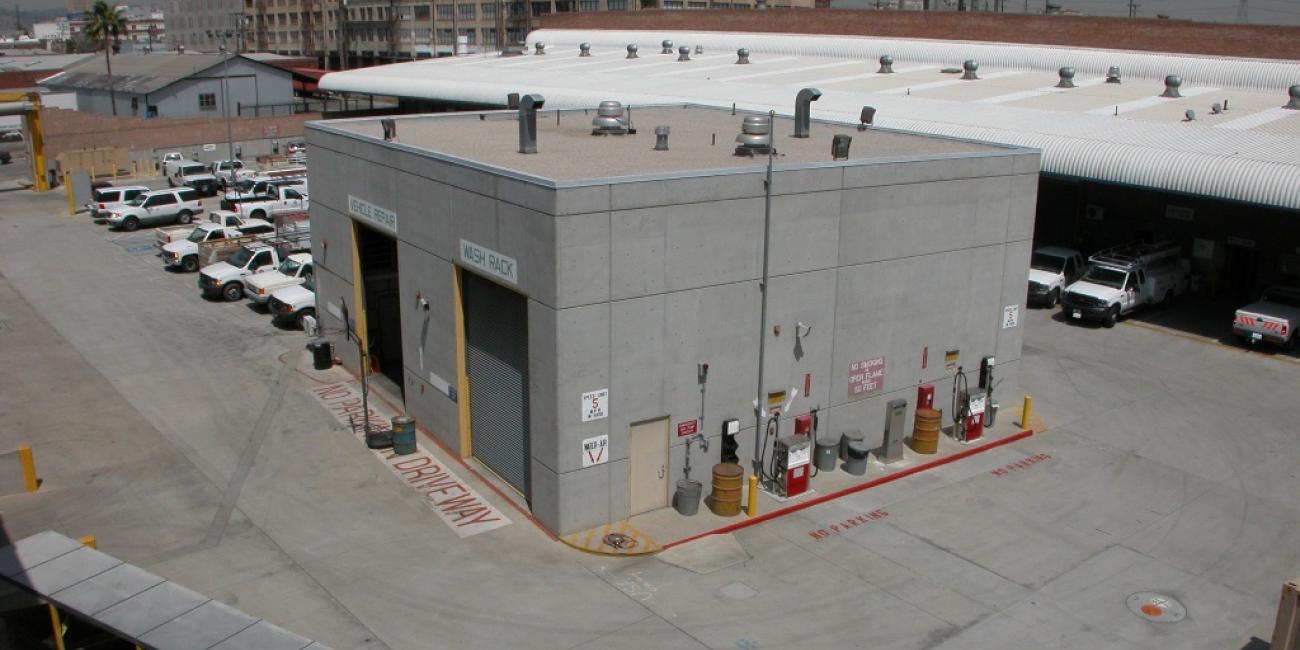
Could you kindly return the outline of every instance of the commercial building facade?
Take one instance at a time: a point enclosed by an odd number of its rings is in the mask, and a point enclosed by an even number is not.
[[[741,157],[731,151],[745,114],[680,106],[636,108],[638,135],[591,136],[591,115],[582,110],[537,115],[537,155],[520,154],[514,111],[397,118],[395,139],[385,142],[379,120],[343,120],[308,125],[313,171],[313,252],[318,271],[318,316],[346,366],[359,371],[357,347],[343,332],[351,329],[365,342],[379,381],[401,395],[406,409],[452,451],[474,459],[512,487],[542,525],[562,535],[665,507],[686,460],[677,425],[694,420],[714,445],[693,457],[698,476],[718,461],[723,421],[738,419],[741,463],[753,457],[760,335],[766,348],[761,389],[788,433],[791,418],[817,409],[822,434],[861,429],[870,445],[880,443],[888,400],[913,397],[919,383],[932,383],[946,396],[959,363],[973,370],[984,356],[997,357],[1000,396],[1016,395],[1020,349],[1019,311],[1023,307],[1040,157],[1030,150],[814,122],[810,139],[791,138],[791,120],[777,118],[771,197],[767,327],[760,332],[766,201],[765,156]],[[832,134],[854,137],[849,159],[833,160],[829,154]],[[653,125],[669,126],[669,150],[656,151]],[[710,368],[703,386],[698,375],[703,362]],[[862,377],[865,363],[881,372]]]

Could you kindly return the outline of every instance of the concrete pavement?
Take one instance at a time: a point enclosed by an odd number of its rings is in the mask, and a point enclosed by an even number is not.
[[[1267,356],[1123,322],[1113,330],[1067,325],[1041,309],[1027,312],[1022,377],[1050,431],[972,458],[735,532],[747,560],[698,572],[654,558],[616,558],[578,553],[550,539],[502,500],[494,501],[515,523],[462,541],[309,395],[302,333],[279,329],[243,303],[209,303],[198,296],[194,276],[165,272],[149,249],[153,232],[111,233],[81,217],[61,217],[62,195],[11,192],[0,203],[0,450],[31,442],[44,483],[36,494],[0,497],[4,528],[14,538],[50,527],[70,535],[96,534],[103,550],[335,648],[527,647],[548,648],[771,648],[795,645],[889,648],[1239,648],[1271,633],[1279,584],[1300,573],[1300,503],[1296,502],[1300,368],[1291,356]],[[1125,599],[1139,591],[1165,592],[1185,605],[1188,617],[1176,623],[1152,623],[1129,612]]]

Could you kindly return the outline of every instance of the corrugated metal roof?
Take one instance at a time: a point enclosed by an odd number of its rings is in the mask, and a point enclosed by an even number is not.
[[[507,92],[541,92],[549,108],[586,107],[611,98],[630,104],[689,102],[792,113],[794,94],[805,85],[818,86],[825,94],[813,107],[814,117],[855,122],[863,104],[877,107],[877,125],[1042,149],[1044,172],[1155,188],[1300,210],[1300,111],[1280,111],[1290,85],[1300,83],[1300,62],[1208,57],[1073,48],[857,37],[758,34],[749,33],[538,30],[528,40],[547,42],[547,56],[445,58],[328,74],[322,80],[321,89],[503,105]],[[688,63],[658,53],[663,39],[705,50]],[[939,71],[968,59],[979,61],[981,81],[963,81]],[[1160,99],[1166,74],[1181,76],[1184,99]],[[1056,89],[1058,67],[1074,67],[1077,89]],[[877,75],[879,56],[891,54],[897,74]],[[1103,77],[1112,65],[1121,69],[1123,84],[1105,84]],[[751,50],[751,65],[734,65],[736,48]],[[591,43],[594,57],[577,58],[579,42]],[[627,43],[639,44],[640,59],[625,59]],[[1213,115],[1210,104],[1226,100],[1230,109]],[[1197,112],[1197,121],[1182,121],[1186,109]]]
[[[120,54],[112,57],[112,78],[107,73],[104,58],[100,56],[91,57],[66,68],[63,72],[41,80],[40,85],[60,88],[109,90],[139,94],[152,93],[176,82],[221,64],[223,56],[219,54]]]
[[[94,54],[65,54],[63,55],[11,55],[0,57],[0,71],[53,71],[62,70]]]

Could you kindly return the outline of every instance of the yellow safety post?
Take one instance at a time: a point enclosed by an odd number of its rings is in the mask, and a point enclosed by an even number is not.
[[[49,611],[53,630],[53,638],[55,650],[66,650],[63,637],[63,628],[58,611],[53,604],[48,604]]]
[[[1032,411],[1032,405],[1033,401],[1031,395],[1025,394],[1024,399],[1022,413],[1020,424],[1021,428],[1027,429],[1030,427],[1030,423]]]
[[[76,214],[74,194],[72,185],[70,181],[70,175],[68,172],[64,172],[63,177],[63,183],[65,187],[67,198],[69,216],[73,216]]]
[[[758,483],[758,476],[751,474],[748,478],[748,500],[746,506],[746,515],[753,518],[757,513]]]
[[[35,492],[38,488],[38,482],[34,462],[33,454],[30,446],[26,445],[21,445],[18,449],[19,456],[24,476],[25,488],[27,492]]]
[[[93,549],[97,549],[97,541],[95,536],[91,535],[87,535],[80,538],[79,540],[83,545]]]

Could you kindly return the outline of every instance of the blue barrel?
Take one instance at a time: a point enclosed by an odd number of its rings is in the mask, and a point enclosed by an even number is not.
[[[403,455],[416,453],[416,440],[415,419],[408,416],[396,416],[391,419],[393,451],[396,455]]]

